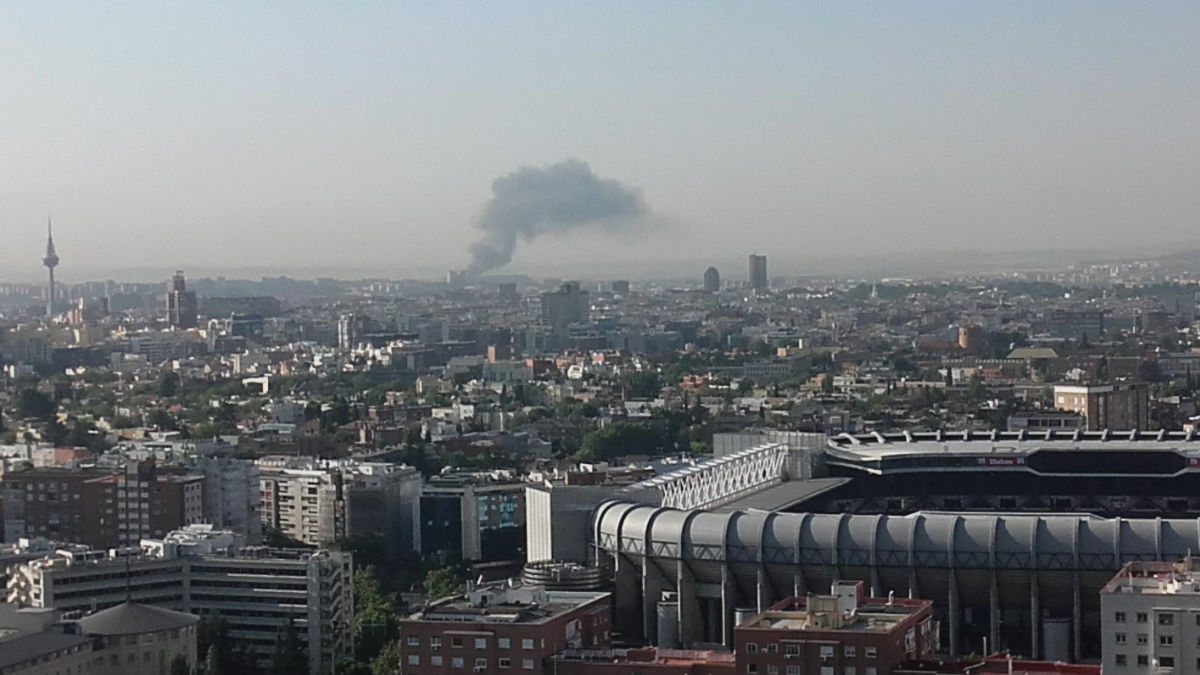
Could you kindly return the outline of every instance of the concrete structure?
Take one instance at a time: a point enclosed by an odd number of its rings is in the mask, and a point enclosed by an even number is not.
[[[749,277],[751,289],[755,291],[766,291],[769,287],[769,279],[767,269],[767,257],[754,254],[749,255]]]
[[[712,643],[731,645],[736,609],[765,610],[780,599],[827,587],[836,579],[862,580],[874,588],[934,600],[945,631],[941,642],[952,655],[963,650],[967,632],[989,638],[990,645],[1017,644],[1023,653],[1040,654],[1046,616],[1065,626],[1073,658],[1099,653],[1099,590],[1123,563],[1135,559],[1167,560],[1200,549],[1200,531],[1194,519],[1104,519],[1086,515],[919,513],[906,516],[689,510],[676,510],[634,503],[612,502],[602,505],[595,516],[595,543],[602,563],[614,568],[616,623],[623,636],[657,641],[657,606],[665,591],[679,595],[679,642],[685,649]]]
[[[636,648],[590,649],[569,649],[551,657],[552,672],[556,675],[629,675],[633,673],[641,675],[735,675],[739,672],[733,653],[708,650],[683,650],[652,647]]]
[[[862,582],[834,582],[830,594],[788,598],[755,615],[737,626],[734,631],[734,651],[740,672],[757,674],[850,673],[869,675],[889,675],[904,662],[929,658],[938,652],[938,631],[932,616],[932,602],[903,598],[864,598]]]
[[[47,226],[47,241],[45,254],[42,261],[48,272],[47,305],[46,314],[47,318],[53,318],[55,311],[56,294],[57,292],[55,282],[55,268],[60,264],[60,259],[57,255],[53,239],[51,222],[48,217]]]
[[[404,653],[400,671],[403,675],[449,675],[461,673],[526,673],[533,675],[555,672],[549,658],[562,650],[605,647],[611,644],[611,594],[606,592],[548,591],[540,587],[509,582],[469,589],[468,594],[439,600],[400,623],[400,638]]]
[[[8,600],[29,607],[55,607],[64,611],[92,611],[120,605],[130,599],[136,602],[199,615],[211,612],[227,621],[231,637],[246,642],[261,664],[269,664],[280,627],[288,618],[293,619],[306,645],[321,645],[309,651],[310,674],[317,674],[322,666],[353,653],[352,556],[344,552],[235,547],[233,533],[195,526],[160,539],[143,542],[143,551],[127,560],[119,551],[59,551],[53,555],[9,568]]]
[[[982,354],[986,347],[987,334],[985,330],[980,326],[976,324],[967,324],[959,327],[958,332],[958,344],[960,349],[967,354],[972,355]]]
[[[1102,634],[1104,638],[1102,665],[1104,673],[1200,673],[1200,560],[1189,556],[1179,562],[1159,561],[1135,561],[1126,564],[1100,592]]]
[[[262,519],[260,515],[260,471],[252,460],[218,456],[192,456],[187,459],[187,467],[204,476],[204,520],[218,529],[231,530],[243,535],[245,544],[256,545],[262,542]]]
[[[562,331],[568,325],[587,321],[589,316],[589,293],[581,289],[579,282],[575,281],[570,281],[562,284],[561,288],[555,291],[542,293],[541,298],[541,321],[543,325],[551,327],[556,331]]]
[[[711,293],[718,293],[721,288],[721,283],[720,274],[717,268],[713,267],[708,267],[703,274],[703,287],[706,292]]]
[[[174,660],[181,656],[190,665],[197,664],[197,623],[200,618],[195,615],[128,601],[88,615],[77,621],[77,632],[97,640],[89,673],[93,675],[160,675],[167,672]]]
[[[187,290],[185,277],[183,271],[177,271],[168,284],[166,302],[167,322],[173,327],[183,329],[196,328],[198,320],[198,306],[195,292]]]
[[[350,517],[342,472],[319,469],[273,469],[260,467],[260,516],[264,526],[273,528],[285,535],[307,544],[318,545],[329,544],[347,537]]]
[[[424,480],[420,471],[414,467],[394,464],[361,462],[353,465],[344,479],[346,485],[349,532],[353,534],[373,534],[382,536],[390,554],[400,556],[421,551],[421,528],[420,497]]]
[[[1075,412],[1085,417],[1088,431],[1108,429],[1127,429],[1150,430],[1148,386],[1138,383],[1115,383],[1107,384],[1057,385],[1054,389],[1054,404],[1057,409]]]

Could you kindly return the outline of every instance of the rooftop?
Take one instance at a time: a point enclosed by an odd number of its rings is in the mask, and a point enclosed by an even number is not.
[[[151,633],[190,626],[200,619],[195,615],[127,601],[119,605],[105,609],[82,618],[78,622],[84,633],[105,636]]]
[[[39,631],[0,640],[0,670],[19,664],[27,662],[44,655],[52,654],[61,650],[79,646],[90,642],[91,638],[80,635],[72,635],[50,631]]]
[[[1136,561],[1127,563],[1101,590],[1101,594],[1186,595],[1200,596],[1200,560],[1189,557],[1181,561]]]
[[[541,586],[525,585],[515,580],[468,589],[468,594],[453,596],[435,601],[423,610],[411,616],[411,620],[465,623],[539,623],[609,596],[608,592],[562,591],[550,591]]]

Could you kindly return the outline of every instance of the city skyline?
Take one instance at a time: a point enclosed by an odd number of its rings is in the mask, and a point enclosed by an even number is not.
[[[52,213],[74,270],[333,266],[377,270],[462,269],[495,178],[575,159],[641,193],[661,222],[646,231],[546,236],[516,252],[512,272],[559,261],[654,262],[667,258],[703,261],[733,248],[767,250],[777,259],[937,250],[1108,249],[1150,245],[1165,253],[1186,240],[1197,204],[1195,154],[1194,36],[1200,9],[1190,4],[1157,5],[1157,12],[1101,3],[963,7],[941,2],[903,9],[881,5],[737,8],[717,5],[591,8],[528,4],[472,10],[426,5],[337,8],[301,3],[287,13],[227,6],[112,9],[69,4],[7,8],[0,37],[9,49],[0,73],[10,84],[0,108],[0,144],[15,170],[0,180],[6,199],[0,278],[27,278],[36,272],[41,220]]]

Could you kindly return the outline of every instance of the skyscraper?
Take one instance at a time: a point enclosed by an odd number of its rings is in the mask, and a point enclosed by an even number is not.
[[[749,255],[749,275],[751,288],[756,291],[764,291],[768,290],[767,257],[755,254]]]
[[[579,281],[567,281],[556,291],[543,293],[541,299],[541,315],[543,324],[552,328],[557,331],[562,331],[568,324],[583,322],[588,320],[589,310],[588,292],[581,290]]]
[[[195,292],[186,290],[186,280],[182,271],[177,271],[172,278],[168,287],[167,300],[167,315],[168,321],[171,326],[183,329],[195,328],[197,324],[197,301]]]
[[[704,273],[703,278],[703,286],[705,291],[711,293],[716,293],[720,291],[720,274],[716,267],[708,267]]]
[[[48,236],[45,255],[43,258],[43,265],[48,269],[49,277],[47,304],[47,317],[50,318],[54,316],[54,311],[56,295],[56,289],[54,273],[55,267],[59,264],[60,260],[55,249],[52,233],[52,227],[49,217],[47,224],[48,232]]]

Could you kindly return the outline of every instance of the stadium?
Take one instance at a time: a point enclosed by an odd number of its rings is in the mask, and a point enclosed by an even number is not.
[[[629,638],[675,643],[688,648],[730,644],[736,620],[788,596],[827,591],[835,579],[862,580],[878,594],[927,598],[936,604],[943,648],[954,655],[999,648],[1035,657],[1063,655],[1077,660],[1100,655],[1099,591],[1125,561],[1172,560],[1200,550],[1200,439],[1180,432],[1071,432],[1067,433],[925,433],[842,435],[825,440],[822,449],[804,448],[791,441],[768,443],[684,472],[671,488],[672,473],[656,479],[653,486],[669,497],[656,504],[643,499],[613,499],[598,506],[593,517],[595,556],[613,571],[618,629]],[[760,457],[772,451],[780,454],[781,475],[772,475]],[[740,465],[757,452],[751,471]]]

